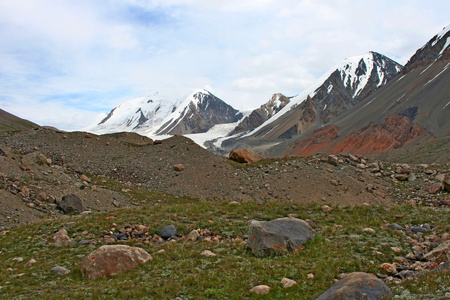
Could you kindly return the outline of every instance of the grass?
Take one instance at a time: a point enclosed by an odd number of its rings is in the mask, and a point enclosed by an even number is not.
[[[388,229],[384,224],[396,222],[400,225],[430,223],[436,225],[434,234],[441,234],[449,231],[448,208],[437,209],[404,205],[388,207],[335,207],[330,213],[324,213],[318,204],[306,204],[293,207],[290,203],[270,202],[260,205],[253,202],[246,202],[239,205],[229,205],[229,201],[209,201],[154,193],[135,187],[130,187],[106,178],[94,177],[94,182],[115,190],[130,189],[127,193],[139,207],[81,216],[69,216],[58,220],[46,221],[13,228],[0,239],[0,293],[6,299],[27,299],[31,298],[54,299],[70,298],[77,299],[175,299],[244,299],[248,298],[275,299],[314,299],[334,284],[340,273],[359,271],[374,273],[383,273],[379,266],[383,262],[393,262],[395,254],[390,247],[399,247],[404,250],[399,255],[406,255],[410,249],[401,232]],[[83,257],[103,244],[102,231],[111,229],[112,223],[123,226],[139,224],[150,226],[150,233],[158,233],[163,226],[173,224],[182,235],[198,228],[209,229],[225,238],[220,242],[183,242],[159,244],[137,244],[155,257],[152,261],[136,269],[107,279],[89,280],[82,277],[80,263]],[[236,237],[242,237],[248,233],[248,222],[253,219],[266,220],[283,217],[288,214],[297,214],[299,218],[313,220],[316,224],[315,239],[309,242],[304,250],[294,254],[257,258],[246,248],[244,243],[231,240]],[[395,293],[399,294],[406,288],[412,293],[426,294],[431,293],[442,295],[449,291],[448,285],[449,271],[424,276],[416,280],[393,287]],[[69,222],[75,222],[75,226],[67,227],[70,237],[75,240],[92,239],[97,241],[96,245],[78,245],[61,248],[46,246],[52,234]],[[250,288],[259,284],[267,284],[273,288],[268,296],[257,296],[250,293]],[[56,265],[67,267],[71,272],[66,276],[60,277],[49,272]],[[284,276],[297,281],[298,285],[285,290],[280,282]],[[210,258],[199,256],[206,249],[213,251],[218,256]],[[377,231],[374,235],[363,233],[362,228],[370,227]],[[38,262],[28,268],[23,267],[31,257]],[[127,241],[123,244],[135,245],[140,241]],[[20,263],[13,261],[17,257],[23,257],[24,261]],[[314,279],[308,279],[308,273],[314,273]],[[15,274],[23,274],[22,277],[10,278]],[[405,215],[403,219],[397,219],[396,215]],[[381,251],[382,255],[374,254],[374,250]],[[156,254],[161,248],[166,252]]]

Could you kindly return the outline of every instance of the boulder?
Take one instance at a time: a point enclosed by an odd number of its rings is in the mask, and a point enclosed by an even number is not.
[[[73,194],[69,194],[62,197],[62,200],[59,202],[58,207],[62,209],[66,214],[79,214],[84,211],[81,200],[77,195]]]
[[[259,221],[253,220],[249,226],[249,237],[247,242],[247,246],[255,256],[261,257],[267,255],[272,255],[277,253],[294,252],[300,249],[302,249],[306,242],[313,238],[314,236],[309,225],[306,221],[295,218],[281,218],[270,221]]]
[[[67,246],[71,245],[71,241],[72,242],[70,238],[66,229],[63,228],[59,230],[59,231],[52,235],[52,245],[56,247],[60,247]]]
[[[375,300],[376,299],[389,299],[393,298],[393,294],[387,285],[382,280],[378,279],[375,275],[361,272],[355,272],[349,274],[344,278],[340,280],[318,298],[316,300],[328,300],[361,299]]]
[[[249,150],[245,149],[235,149],[237,150],[232,150],[229,155],[229,159],[235,161],[239,163],[251,163],[259,161],[263,158],[262,157],[255,153]]]
[[[100,278],[104,278],[116,275],[138,267],[138,266],[151,260],[153,258],[146,251],[141,248],[124,245],[105,245],[92,252],[82,259],[81,264],[83,276],[92,280]]]
[[[444,189],[448,192],[450,192],[450,174],[446,174],[444,178],[443,183]]]
[[[438,262],[438,263],[450,261],[450,240],[447,240],[443,242],[437,247],[423,256],[427,259],[430,261]]]
[[[441,183],[435,183],[431,185],[427,188],[429,194],[435,194],[439,192],[442,188],[443,184]]]

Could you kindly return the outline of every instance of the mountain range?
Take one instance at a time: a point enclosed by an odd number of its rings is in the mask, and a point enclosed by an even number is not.
[[[128,131],[155,138],[163,138],[173,135],[185,135],[204,147],[216,153],[225,154],[236,148],[247,148],[271,157],[295,155],[304,156],[320,152],[349,153],[365,155],[441,140],[450,137],[450,84],[450,25],[432,38],[412,56],[404,67],[380,53],[371,51],[363,55],[347,58],[329,70],[309,88],[298,95],[293,96],[276,93],[265,103],[253,111],[239,111],[207,90],[201,89],[192,92],[182,99],[169,99],[157,93],[147,96],[126,101],[105,114],[102,120],[83,129],[89,132],[100,134]]]

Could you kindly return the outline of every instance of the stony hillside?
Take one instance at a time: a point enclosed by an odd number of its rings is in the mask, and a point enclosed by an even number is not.
[[[1,109],[0,110],[0,132],[12,132],[30,129],[31,128],[36,128],[40,126],[36,124],[24,119],[22,119],[5,111]]]

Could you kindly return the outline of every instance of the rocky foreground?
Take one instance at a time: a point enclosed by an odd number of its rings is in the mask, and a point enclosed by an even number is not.
[[[15,231],[14,225],[48,219],[54,220],[35,227],[32,223],[26,227],[37,235],[19,242],[30,254],[21,251],[8,242],[0,250],[6,257],[1,267],[9,272],[6,281],[0,288],[12,291],[18,279],[28,276],[28,270],[36,266],[35,272],[49,272],[58,276],[79,276],[91,279],[114,276],[125,271],[140,277],[143,271],[126,271],[134,269],[149,271],[147,266],[157,265],[155,272],[169,266],[168,273],[177,278],[177,266],[157,258],[162,257],[183,263],[183,255],[192,259],[193,268],[203,269],[197,255],[209,260],[227,276],[241,264],[243,270],[257,274],[240,289],[248,297],[253,293],[286,296],[290,293],[279,289],[288,286],[309,297],[318,297],[330,287],[330,278],[346,280],[345,289],[338,282],[334,288],[342,292],[358,278],[377,288],[373,293],[392,298],[389,288],[409,300],[409,288],[394,288],[419,281],[430,272],[448,279],[450,182],[448,165],[422,164],[415,165],[397,164],[350,155],[318,155],[305,158],[264,159],[245,152],[232,157],[241,163],[250,158],[257,162],[247,165],[213,155],[185,138],[177,136],[163,141],[155,141],[133,134],[119,134],[100,136],[79,132],[69,133],[42,128],[2,137],[0,141],[0,213],[1,239],[20,239],[21,231]],[[260,229],[265,223],[250,220],[268,221],[280,218],[289,222],[298,218],[304,229],[294,231],[294,237],[285,236],[291,231],[285,226],[268,230],[282,235],[267,242],[267,231]],[[124,252],[132,255],[121,262],[116,270],[89,264],[108,250],[115,251],[112,258]],[[45,253],[54,249],[66,249],[77,255],[65,263],[57,256],[43,264]],[[217,288],[217,293],[197,282],[195,286],[211,297],[226,298],[231,290]],[[273,263],[275,275],[258,274]],[[434,295],[423,296],[437,299],[449,291],[444,288]],[[183,293],[173,293],[164,289],[163,295],[174,295],[184,299]],[[328,272],[312,261],[313,256],[325,265]],[[291,268],[299,259],[307,264],[303,267]],[[162,284],[168,284],[161,273],[154,273]],[[134,249],[104,247],[128,244]],[[319,299],[334,299],[331,294],[327,292]],[[306,229],[307,239],[295,236]],[[95,288],[88,284],[87,296]],[[78,215],[71,220],[67,220],[67,215]],[[255,236],[264,231],[262,240]],[[321,250],[325,256],[316,255]],[[350,288],[348,296],[356,289]],[[133,267],[128,269],[127,260]]]

